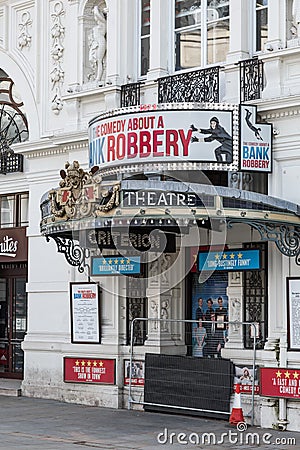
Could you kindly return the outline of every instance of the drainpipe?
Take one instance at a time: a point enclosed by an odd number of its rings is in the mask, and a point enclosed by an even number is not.
[[[287,429],[287,426],[289,422],[287,419],[287,399],[283,398],[279,398],[279,417],[277,422],[277,426],[279,430],[284,431]],[[287,368],[287,339],[286,335],[284,335],[280,337],[279,348],[280,348],[279,355],[279,367]]]

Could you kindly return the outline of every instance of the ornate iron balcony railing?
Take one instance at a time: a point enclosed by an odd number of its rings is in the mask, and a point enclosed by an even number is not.
[[[121,107],[125,107],[134,106],[140,105],[140,89],[141,83],[137,82],[139,83],[132,83],[124,85],[121,86]]]
[[[214,68],[209,68],[191,72],[178,74],[158,79],[158,103],[168,103],[173,102],[177,103],[182,102],[210,102],[219,103],[219,67],[212,67]]]
[[[261,98],[261,95],[264,87],[263,84],[263,62],[256,57],[251,59],[239,62],[240,72],[240,99],[241,103]]]
[[[21,154],[17,154],[13,153],[8,155],[4,154],[1,154],[0,159],[0,173],[3,174],[18,172],[23,172],[23,166],[24,156]]]

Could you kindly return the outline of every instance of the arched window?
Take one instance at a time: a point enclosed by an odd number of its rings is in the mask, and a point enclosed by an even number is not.
[[[20,154],[14,154],[11,146],[15,143],[22,142],[28,139],[28,123],[23,108],[23,103],[16,89],[13,81],[4,71],[0,69],[0,173],[23,171],[23,156]]]

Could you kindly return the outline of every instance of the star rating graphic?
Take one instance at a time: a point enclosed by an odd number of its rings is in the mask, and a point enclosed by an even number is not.
[[[98,367],[103,367],[104,364],[102,360],[98,360],[84,359],[78,360],[78,358],[75,362],[75,366],[82,366],[82,367],[86,366],[91,367],[89,366]]]
[[[116,265],[120,264],[123,265],[124,263],[128,264],[132,264],[135,262],[127,258],[126,260],[123,258],[117,258],[113,259],[111,258],[107,259],[103,258],[101,261],[102,266],[103,265],[108,265],[106,264],[112,265]]]
[[[300,375],[300,371],[298,372],[294,371],[294,373],[291,369],[291,371],[280,369],[282,370],[277,370],[275,373],[277,378],[281,378],[282,376],[283,375],[285,379],[290,379],[291,375],[294,379],[298,379]]]
[[[242,252],[236,253],[236,254],[232,252],[229,254],[225,252],[223,253],[216,253],[214,256],[215,259],[218,260],[222,260],[220,259],[226,260],[228,257],[228,255],[230,259],[235,259],[236,256],[238,259],[242,259],[243,258],[243,254]]]

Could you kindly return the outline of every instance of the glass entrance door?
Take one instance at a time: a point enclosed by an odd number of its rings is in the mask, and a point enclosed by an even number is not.
[[[0,377],[22,378],[23,372],[23,352],[21,348],[21,343],[24,338],[27,326],[27,307],[26,284],[26,277],[1,277],[0,280]]]

